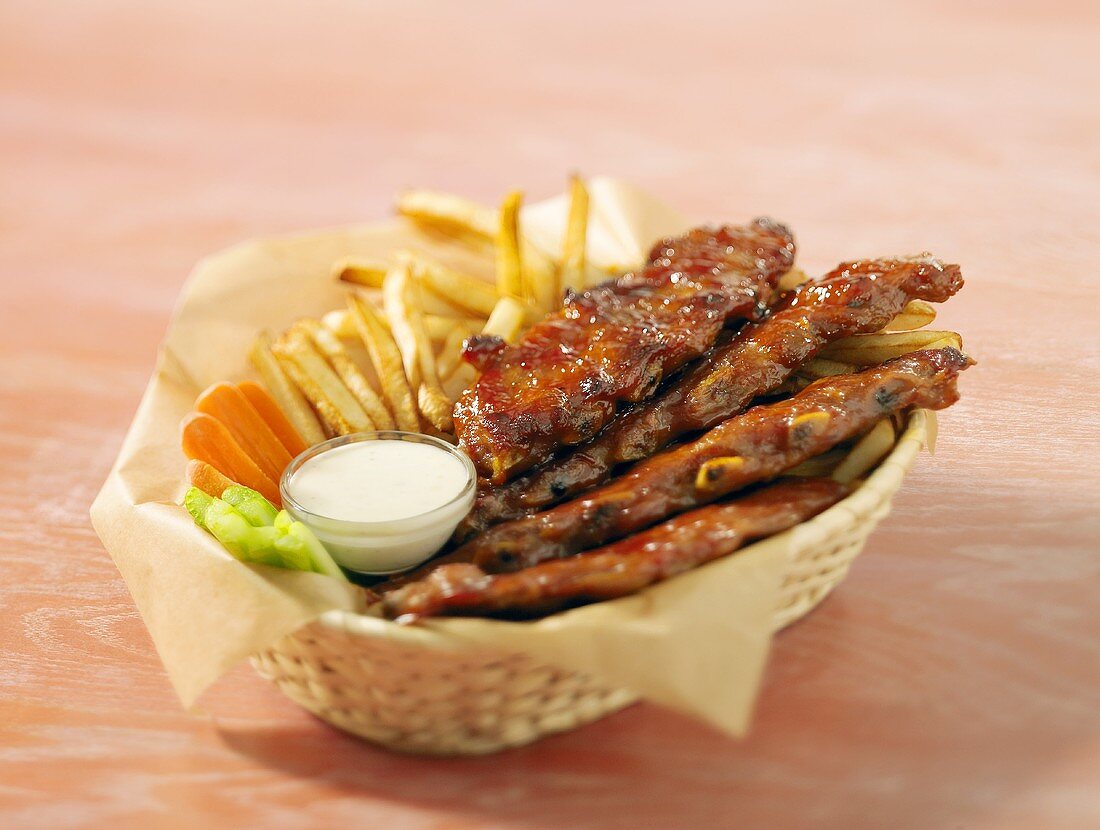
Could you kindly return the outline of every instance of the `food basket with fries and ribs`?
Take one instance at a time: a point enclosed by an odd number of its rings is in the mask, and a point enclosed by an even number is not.
[[[332,280],[346,288],[344,306],[257,334],[248,355],[255,378],[213,384],[199,395],[181,427],[190,488],[182,501],[196,524],[248,566],[311,572],[350,583],[361,605],[293,631],[254,655],[254,664],[295,701],[342,728],[400,750],[444,754],[490,752],[584,723],[634,701],[639,693],[508,648],[454,649],[425,636],[438,619],[491,619],[509,633],[577,611],[705,578],[712,564],[782,542],[782,578],[769,600],[769,632],[805,615],[841,580],[933,429],[933,413],[957,401],[956,376],[972,364],[955,332],[929,330],[940,304],[963,287],[960,268],[928,254],[850,260],[815,278],[795,267],[795,237],[784,223],[767,218],[714,226],[685,227],[656,240],[639,262],[623,262],[599,253],[592,205],[607,183],[575,178],[537,234],[517,192],[495,209],[446,194],[413,190],[398,197],[396,213],[431,245],[395,248],[385,260],[346,255],[331,263]],[[425,249],[458,252],[449,263]]]

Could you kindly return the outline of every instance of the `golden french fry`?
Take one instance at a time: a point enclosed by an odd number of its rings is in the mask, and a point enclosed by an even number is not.
[[[351,285],[380,289],[388,267],[386,263],[350,257],[336,262],[333,267],[333,274],[336,279]]]
[[[462,363],[462,355],[463,345],[470,332],[457,324],[449,332],[443,342],[437,358],[437,367],[439,375],[442,380],[448,379]]]
[[[377,429],[384,430],[392,430],[395,426],[394,418],[384,403],[338,338],[333,332],[315,320],[306,320],[299,324],[310,334],[314,344],[354,397]]]
[[[845,457],[846,453],[841,449],[834,449],[809,459],[796,466],[785,471],[781,476],[808,477],[819,477],[828,476]]]
[[[412,432],[419,431],[419,420],[413,396],[404,369],[401,354],[383,317],[368,303],[360,297],[348,296],[348,304],[352,321],[370,356],[371,361],[379,378],[382,391],[399,429]]]
[[[498,294],[503,297],[508,296],[519,298],[524,298],[521,252],[519,240],[518,213],[522,204],[522,193],[513,190],[505,199],[500,209],[498,231],[495,242],[496,248],[496,285]]]
[[[511,343],[515,341],[523,327],[527,316],[527,307],[515,297],[502,297],[498,302],[481,330],[482,334],[499,336],[507,342]]]
[[[352,338],[356,336],[356,330],[350,314],[346,309],[336,309],[323,315],[321,322],[331,333],[341,338]]]
[[[270,394],[307,445],[317,444],[325,439],[325,432],[306,399],[292,382],[271,349],[272,339],[268,332],[263,332],[256,338],[250,351],[251,362],[260,374]]]
[[[937,313],[933,305],[923,300],[911,300],[899,314],[885,327],[884,331],[894,332],[915,330],[930,324],[935,320]]]
[[[890,418],[884,418],[855,444],[847,455],[832,472],[832,478],[838,482],[847,484],[861,477],[890,452],[895,440],[894,429]]]
[[[778,287],[781,292],[785,292],[793,289],[809,281],[809,276],[799,268],[793,267],[781,277],[778,282]]]
[[[443,382],[444,391],[453,400],[458,400],[464,392],[471,388],[477,381],[478,374],[474,367],[465,362],[460,362],[454,371]]]
[[[815,380],[827,377],[851,373],[855,372],[855,367],[847,363],[821,358],[817,358],[807,362],[796,370],[797,375]]]
[[[384,308],[396,343],[401,353],[406,375],[411,386],[417,390],[417,402],[421,412],[430,423],[442,432],[453,432],[452,410],[453,404],[445,394],[440,383],[429,336],[417,300],[419,286],[412,277],[408,263],[398,263],[386,276],[383,287]]]
[[[413,251],[401,251],[396,256],[408,263],[423,287],[437,295],[451,305],[470,313],[487,317],[491,312],[499,296],[495,287],[486,281],[470,275],[455,271],[424,255]]]
[[[389,325],[392,336],[400,352],[405,374],[412,390],[418,389],[421,382],[420,366],[417,351],[416,336],[411,325],[408,298],[409,285],[412,279],[408,264],[400,263],[391,267],[384,281],[382,292],[383,298],[383,310]]]
[[[454,424],[452,414],[454,403],[444,390],[442,384],[432,385],[428,383],[423,383],[418,390],[418,404],[422,413],[429,423],[441,432],[454,433]]]
[[[281,364],[316,410],[331,431],[337,434],[374,430],[375,426],[369,416],[315,346],[307,329],[299,323],[289,329],[272,347]]]
[[[556,299],[560,299],[562,287],[567,286],[580,290],[586,285],[586,245],[589,214],[589,194],[582,179],[574,174],[570,179],[570,201],[565,230],[562,242],[561,275],[555,290]]]
[[[457,318],[434,315],[423,315],[424,325],[429,338],[433,341],[444,341],[455,327],[459,327],[471,333],[479,331],[487,323],[483,319],[464,317]]]
[[[834,342],[821,352],[821,356],[827,359],[850,363],[859,366],[875,365],[911,352],[948,346],[961,349],[962,345],[961,337],[957,333],[946,331],[920,330],[891,333],[857,335]]]
[[[498,230],[498,221],[496,213],[493,209],[450,194],[423,190],[413,190],[400,194],[396,207],[399,214],[407,217],[422,227],[439,232],[486,251],[491,248]]]
[[[304,394],[322,425],[326,437],[332,437],[353,432],[352,428],[342,417],[340,413],[324,395],[323,391],[318,387],[309,375],[303,372],[294,360],[280,350],[276,344],[273,351],[282,369],[291,380],[297,390]]]

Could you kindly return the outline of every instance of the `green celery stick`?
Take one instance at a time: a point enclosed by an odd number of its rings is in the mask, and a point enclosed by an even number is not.
[[[306,571],[312,571],[310,549],[298,539],[286,534],[281,534],[276,537],[274,544],[275,549],[283,562],[283,567],[295,570]]]
[[[255,527],[240,513],[228,503],[219,499],[214,499],[206,511],[205,520],[207,528],[234,557],[245,562],[282,566],[284,560],[274,546],[280,533],[272,527]]]
[[[192,517],[196,524],[204,529],[208,529],[205,522],[205,515],[207,509],[214,499],[208,494],[196,487],[191,487],[184,496],[184,506]]]
[[[324,546],[307,526],[301,522],[294,522],[289,526],[288,535],[293,538],[299,539],[309,550],[313,571],[342,580],[347,582],[347,577]]]
[[[257,492],[244,486],[236,485],[225,489],[221,498],[235,508],[253,527],[271,526],[274,522],[278,511],[270,502]]]

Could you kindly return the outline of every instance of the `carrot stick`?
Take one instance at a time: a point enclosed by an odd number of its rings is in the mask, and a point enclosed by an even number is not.
[[[276,506],[282,505],[277,486],[244,451],[237,443],[228,429],[221,421],[205,413],[192,412],[182,422],[182,446],[184,452],[189,458],[205,462],[230,479],[259,492]]]
[[[195,410],[213,416],[225,425],[236,442],[255,462],[269,479],[278,481],[283,471],[292,459],[289,453],[253,406],[237,387],[222,381],[207,388],[196,401]]]
[[[227,488],[237,484],[210,465],[203,461],[193,459],[188,462],[187,469],[187,476],[191,485],[216,498],[220,498]]]
[[[308,448],[306,443],[267,390],[257,382],[245,381],[237,385],[240,390],[264,420],[292,457],[296,456]]]

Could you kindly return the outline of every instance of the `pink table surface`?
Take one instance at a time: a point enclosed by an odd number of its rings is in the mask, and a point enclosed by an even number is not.
[[[1100,12],[1095,4],[946,2],[920,4],[651,2],[622,3],[60,3],[7,1],[0,8],[0,443],[9,462],[0,500],[0,825],[7,827],[326,827],[344,821],[391,830],[499,828],[1079,828],[1100,826],[1100,582],[1098,338],[1100,215]],[[777,637],[751,737],[739,743],[646,704],[530,748],[476,761],[417,760],[390,755],[324,727],[243,667],[205,697],[203,718],[181,712],[128,594],[88,523],[87,508],[116,454],[184,276],[201,256],[250,236],[384,217],[396,190],[420,184],[492,201],[513,185],[538,198],[558,191],[570,170],[628,178],[704,220],[775,214],[797,229],[804,268],[818,273],[844,257],[929,250],[963,264],[969,285],[941,314],[981,363],[962,380],[963,401],[943,417],[939,454],[924,458],[847,581],[815,614]]]

